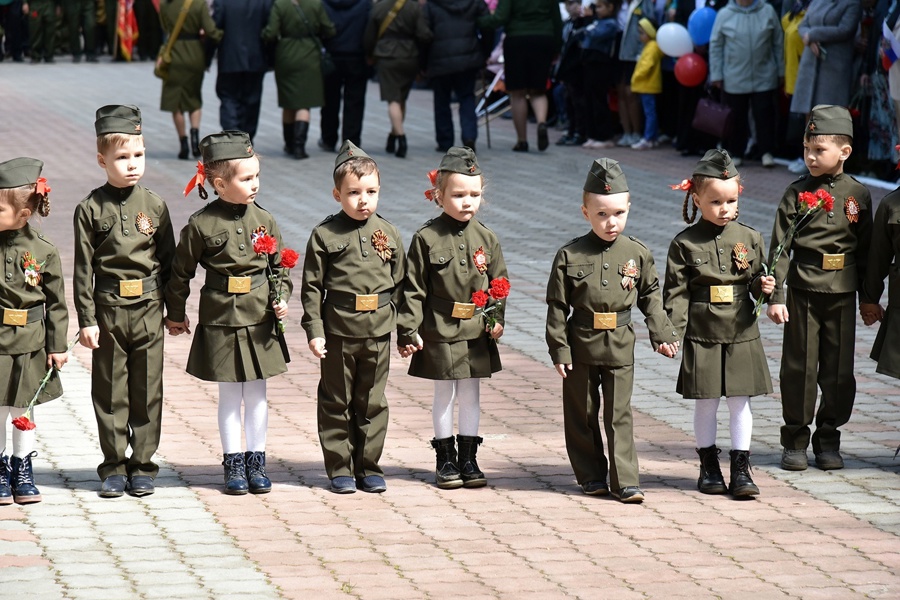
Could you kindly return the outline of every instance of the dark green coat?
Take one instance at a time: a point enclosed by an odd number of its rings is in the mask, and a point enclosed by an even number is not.
[[[900,190],[896,190],[883,198],[875,214],[864,290],[861,294],[861,302],[878,303],[884,291],[884,279],[888,277],[888,304],[872,350],[871,357],[878,362],[876,372],[900,379],[900,267],[897,262],[900,255]]]
[[[432,33],[428,27],[418,2],[414,0],[407,0],[392,22],[390,23],[383,36],[378,37],[378,30],[395,3],[395,0],[378,0],[374,5],[370,14],[370,19],[364,34],[363,42],[367,55],[375,58],[412,59],[419,57],[419,46],[429,44],[433,38]]]
[[[223,38],[223,32],[217,28],[210,15],[206,0],[192,0],[185,20],[171,51],[171,62],[168,79],[164,81],[160,109],[169,112],[190,112],[202,108],[202,97],[201,92],[206,66],[203,44],[200,39],[201,29],[206,38],[217,43]],[[163,0],[159,7],[160,24],[167,35],[171,33],[184,4],[184,0]]]
[[[320,42],[315,41],[333,37],[336,31],[320,0],[296,0],[296,4],[291,0],[275,0],[270,13],[268,23],[262,34],[264,40],[277,43],[275,59],[275,71],[279,107],[296,110],[322,106],[324,102],[323,77],[321,71]],[[304,20],[297,5],[302,9]]]
[[[664,311],[656,266],[649,249],[634,237],[620,237],[613,242],[604,241],[592,231],[564,245],[556,254],[547,286],[547,309],[546,339],[553,364],[570,364],[574,362],[609,367],[625,366],[634,364],[634,348],[635,338],[633,324],[624,325],[613,330],[599,330],[575,323],[570,317],[570,309],[594,312],[617,312],[631,309],[635,304],[644,315],[654,349],[660,344],[677,341],[678,337]],[[633,289],[628,290],[622,284],[622,270],[631,259],[639,270]]]

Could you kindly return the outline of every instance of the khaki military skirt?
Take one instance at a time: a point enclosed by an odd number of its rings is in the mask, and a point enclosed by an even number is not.
[[[731,344],[704,343],[686,339],[683,343],[683,356],[676,391],[685,398],[694,399],[719,398],[723,396],[753,396],[769,394],[773,391],[771,379],[760,337],[749,341]]]
[[[0,355],[0,381],[5,381],[4,396],[0,405],[21,408],[26,408],[33,397],[47,371],[47,354],[43,348],[34,352],[15,355]],[[58,374],[55,370],[35,404],[40,404],[60,397],[63,392]]]
[[[423,345],[423,349],[413,354],[408,372],[411,375],[422,378],[436,380],[453,380],[491,377],[492,373],[500,371],[502,367],[496,341],[491,340],[486,334],[475,339],[456,342],[439,342],[426,340]]]
[[[196,327],[186,370],[190,374],[202,380],[221,382],[243,382],[268,378],[286,372],[287,368],[283,354],[271,322],[244,327],[207,326],[201,325]]]
[[[410,90],[419,70],[419,63],[418,58],[379,58],[377,62],[377,71],[380,89],[380,96],[382,101],[391,102],[403,102],[408,98]]]

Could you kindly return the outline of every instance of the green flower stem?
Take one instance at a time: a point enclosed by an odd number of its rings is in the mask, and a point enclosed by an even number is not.
[[[38,388],[33,397],[29,403],[24,416],[30,418],[34,406],[42,391],[43,391],[56,368],[52,364],[42,379]],[[69,343],[66,352],[70,352],[76,343],[78,342],[79,336],[75,335]]]

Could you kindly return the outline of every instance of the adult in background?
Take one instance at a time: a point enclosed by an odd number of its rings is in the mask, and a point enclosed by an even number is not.
[[[731,135],[722,142],[731,155],[736,166],[741,166],[748,139],[748,109],[752,111],[756,132],[757,144],[763,167],[774,167],[777,115],[776,106],[776,95],[784,80],[784,54],[782,26],[774,8],[764,0],[732,0],[716,15],[709,46],[710,85],[724,90],[724,102],[732,108],[734,117]]]
[[[220,100],[220,124],[223,130],[237,130],[246,132],[253,141],[256,135],[259,117],[264,77],[267,67],[261,34],[268,21],[273,0],[213,0],[213,19],[217,27],[223,30],[223,36],[218,48],[218,73],[216,83],[216,93]]]
[[[336,30],[336,35],[325,43],[335,63],[335,71],[324,78],[325,102],[321,110],[321,137],[318,145],[323,150],[334,153],[338,140],[349,140],[360,147],[368,77],[368,67],[363,46],[363,37],[372,5],[371,0],[323,0],[323,5]],[[342,122],[342,135],[338,138],[338,130]],[[343,114],[340,118],[343,101]]]
[[[4,43],[0,45],[0,62],[7,55],[11,55],[13,62],[24,62],[23,53],[25,41],[27,37],[26,20],[23,10],[23,0],[0,0],[0,39]]]
[[[639,23],[642,18],[646,18],[655,23],[659,22],[653,0],[631,0],[623,4],[619,16],[619,21],[622,26],[622,36],[619,48],[620,76],[617,88],[618,96],[619,118],[624,133],[616,144],[623,147],[630,146],[639,142],[642,136],[642,111],[640,98],[631,91],[631,79],[643,47],[640,40],[640,30]]]
[[[517,138],[513,151],[528,152],[527,131],[528,105],[529,101],[536,117],[538,150],[544,151],[549,144],[546,121],[548,112],[547,84],[551,63],[561,48],[562,40],[562,20],[558,2],[554,0],[500,0],[493,14],[478,19],[478,25],[483,28],[504,28],[505,36],[503,44],[505,77],[505,83],[509,96]]]
[[[451,97],[455,95],[459,104],[458,109],[462,143],[474,151],[478,128],[475,107],[475,82],[480,70],[484,66],[486,56],[479,37],[476,19],[489,13],[485,0],[428,0],[424,8],[426,21],[434,36],[428,55],[426,73],[430,80],[433,92],[436,150],[445,154],[454,144],[454,128],[451,109]]]
[[[189,114],[191,152],[195,158],[200,158],[199,141],[199,128],[202,115],[202,87],[206,65],[204,50],[200,35],[201,29],[208,39],[218,43],[224,34],[215,25],[211,17],[205,0],[191,0],[183,24],[172,47],[168,78],[163,81],[161,101],[161,110],[172,113],[173,121],[180,143],[179,159],[188,159],[188,142],[186,134],[184,112]],[[160,0],[160,23],[167,35],[171,35],[175,24],[187,0]]]
[[[133,9],[139,33],[136,44],[137,55],[140,60],[155,60],[161,47],[162,39],[162,32],[158,12],[153,0],[134,0]]]
[[[70,49],[73,56],[73,63],[79,63],[82,59],[82,51],[81,36],[84,40],[83,52],[88,62],[97,62],[95,43],[96,9],[96,0],[65,0],[63,6],[68,29]]]
[[[413,82],[420,69],[419,47],[429,44],[432,39],[432,33],[416,0],[378,0],[373,7],[364,35],[364,47],[370,59],[375,62],[380,86],[381,100],[387,102],[391,129],[385,151],[403,159],[407,153],[407,141],[403,126],[405,118],[406,102]]]
[[[263,39],[269,42],[277,42],[275,58],[275,76],[278,94],[278,104],[282,109],[283,135],[285,144],[284,151],[298,159],[308,158],[305,147],[308,135],[310,119],[310,108],[322,106],[324,102],[323,78],[321,68],[321,39],[334,37],[335,29],[320,0],[275,0],[270,13],[268,23],[262,33]]]

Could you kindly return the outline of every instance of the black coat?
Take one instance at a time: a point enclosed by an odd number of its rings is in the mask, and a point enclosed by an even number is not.
[[[335,36],[326,42],[326,46],[331,54],[341,56],[361,56],[365,54],[363,46],[363,36],[369,17],[372,4],[372,0],[322,0],[325,10],[335,27],[337,32]]]
[[[485,55],[476,22],[477,17],[488,14],[488,9],[484,0],[428,0],[424,9],[426,21],[434,36],[427,58],[427,76],[434,77],[481,68],[485,63]]]
[[[213,19],[218,27],[225,32],[218,48],[218,69],[219,73],[250,72],[263,72],[267,70],[267,64],[264,53],[263,43],[260,35],[267,23],[273,0],[213,0]]]

